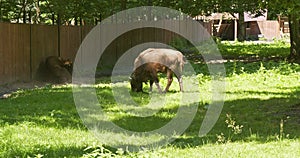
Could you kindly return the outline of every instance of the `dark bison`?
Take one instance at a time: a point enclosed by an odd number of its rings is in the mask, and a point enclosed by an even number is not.
[[[72,63],[69,59],[65,60],[59,57],[55,56],[50,56],[46,58],[46,60],[41,62],[39,68],[37,75],[37,79],[42,81],[49,82],[60,83],[64,83],[71,82],[72,67]]]
[[[159,84],[158,74],[159,72],[167,74],[168,82],[164,92],[167,92],[173,80],[173,73],[177,77],[180,87],[180,91],[183,91],[182,78],[182,72],[184,64],[184,58],[181,52],[175,50],[169,49],[155,49],[151,48],[144,51],[135,59],[133,72],[131,75],[130,80],[131,86],[131,90],[137,92],[143,92],[143,82],[145,83],[150,82],[150,91],[152,91],[153,82],[155,83],[158,89],[158,91],[162,93],[162,90]]]

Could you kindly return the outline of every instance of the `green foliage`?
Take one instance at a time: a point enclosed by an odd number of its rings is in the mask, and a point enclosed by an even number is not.
[[[125,154],[124,153],[124,152],[122,148],[117,149],[115,152],[113,152],[102,145],[95,145],[95,144],[92,146],[87,147],[84,151],[88,153],[86,153],[81,157],[84,158],[107,158],[116,157],[120,157]]]
[[[236,135],[241,134],[242,132],[243,125],[237,125],[235,120],[232,118],[230,114],[226,114],[226,118],[225,123],[227,124],[227,128],[230,129],[229,134],[227,139],[223,133],[222,133],[218,135],[217,136],[217,143],[226,143],[231,142],[235,134]]]
[[[292,14],[296,14],[298,15],[300,14],[299,7],[300,9],[300,4],[298,0],[290,0],[289,3],[282,3],[282,1],[276,0],[270,0],[268,1],[267,2],[267,7],[272,11],[276,11],[278,15],[279,14],[287,16]]]
[[[232,133],[236,135],[242,133],[242,131],[243,125],[237,125],[235,120],[232,118],[230,114],[226,114],[227,119],[226,119],[225,123],[226,123],[228,128],[232,130],[230,131],[234,132]]]
[[[221,42],[221,38],[216,36],[214,36],[212,37],[214,41],[218,44],[222,43]]]
[[[95,21],[103,19],[117,12],[130,8],[142,6],[161,6],[179,10],[189,15],[194,16],[201,14],[209,14],[215,12],[220,12],[241,13],[244,11],[256,11],[262,8],[263,3],[254,3],[250,1],[241,0],[237,1],[212,1],[204,0],[206,1],[182,0],[178,1],[172,0],[167,1],[157,0],[150,0],[152,1],[145,0],[141,1],[135,0],[113,0],[111,1],[95,0],[84,1],[82,0],[18,0],[14,1],[8,0],[1,0],[0,3],[1,12],[0,19],[3,21],[10,21],[27,23],[31,22],[36,23],[57,23],[52,20],[58,20],[58,15],[60,15],[60,19],[62,23],[68,23],[72,20],[78,21],[79,24],[80,19],[84,20],[86,24],[93,24]]]

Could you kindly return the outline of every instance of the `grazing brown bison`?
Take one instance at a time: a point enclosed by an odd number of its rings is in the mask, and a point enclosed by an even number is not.
[[[46,60],[41,62],[37,73],[37,79],[45,82],[64,83],[71,82],[72,64],[73,63],[69,60],[65,60],[59,57],[55,56],[50,56],[46,58]]]
[[[137,92],[142,92],[143,82],[146,83],[150,80],[150,91],[152,91],[152,86],[154,82],[157,87],[159,92],[163,92],[159,84],[158,74],[159,72],[167,74],[168,82],[164,92],[167,92],[173,80],[173,73],[177,77],[180,87],[180,91],[183,91],[182,78],[182,73],[184,62],[184,58],[181,52],[175,50],[169,49],[155,49],[151,48],[144,51],[135,59],[134,66],[134,70],[131,76],[131,81],[130,79],[131,86],[131,90]]]

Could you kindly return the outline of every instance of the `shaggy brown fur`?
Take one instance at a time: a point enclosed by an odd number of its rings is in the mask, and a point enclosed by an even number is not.
[[[36,77],[37,75],[37,79],[41,81],[55,83],[64,83],[71,82],[72,62],[69,60],[65,60],[59,57],[55,56],[50,56],[46,58],[45,62],[43,61],[40,63],[38,71]]]
[[[178,51],[173,50],[169,49],[147,49],[138,56],[135,61],[134,66],[134,71],[131,76],[131,87],[132,91],[139,92],[143,91],[142,86],[143,82],[146,83],[150,80],[150,91],[152,91],[152,87],[153,83],[155,83],[160,93],[161,92],[162,92],[161,88],[159,84],[159,80],[157,75],[159,72],[167,74],[168,82],[164,92],[167,92],[173,80],[173,75],[174,73],[179,82],[180,87],[180,91],[183,91],[182,79],[181,75],[182,75],[183,66],[185,62],[184,61],[183,55]]]

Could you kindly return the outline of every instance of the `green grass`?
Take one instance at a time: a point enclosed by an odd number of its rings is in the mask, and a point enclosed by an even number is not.
[[[281,42],[277,42],[269,44],[255,44],[251,42],[245,42],[243,43],[239,42],[231,43],[225,42],[223,43],[218,43],[218,47],[221,53],[224,58],[233,59],[250,59],[254,58],[255,59],[274,58],[278,58],[283,59],[288,57],[290,52],[289,53],[290,44]]]
[[[300,116],[300,65],[288,63],[284,61],[271,61],[244,63],[237,61],[226,63],[226,94],[224,107],[218,121],[211,131],[204,137],[198,137],[199,129],[208,107],[211,102],[211,80],[205,64],[193,64],[199,81],[200,101],[196,116],[186,131],[173,142],[166,146],[153,149],[142,148],[137,152],[124,152],[120,150],[115,150],[102,144],[106,141],[117,144],[126,141],[140,145],[150,142],[154,139],[163,139],[162,135],[156,135],[149,138],[137,135],[128,137],[125,133],[116,133],[108,130],[101,133],[101,139],[97,139],[93,133],[88,130],[82,122],[77,112],[74,104],[71,86],[49,86],[32,90],[20,90],[14,93],[10,98],[0,100],[0,157],[91,157],[102,156],[113,157],[300,157]],[[109,78],[102,78],[97,81],[96,92],[101,105],[111,121],[123,128],[134,131],[147,131],[160,128],[174,118],[179,107],[178,99],[181,93],[177,93],[179,84],[174,81],[167,96],[166,105],[152,116],[144,117],[138,117],[121,108],[114,99]],[[131,97],[143,107],[149,102],[149,94],[143,93],[130,93]],[[244,49],[249,53],[258,46],[249,46]],[[227,114],[231,114],[231,119],[236,123],[226,123],[229,119]],[[161,79],[162,84],[166,85],[166,79]],[[272,52],[271,46],[267,47],[268,52]],[[229,48],[236,49],[234,45]],[[129,84],[124,86],[129,89]],[[281,44],[277,48],[281,50]],[[146,86],[146,91],[150,88]],[[234,133],[238,129],[242,130]]]

